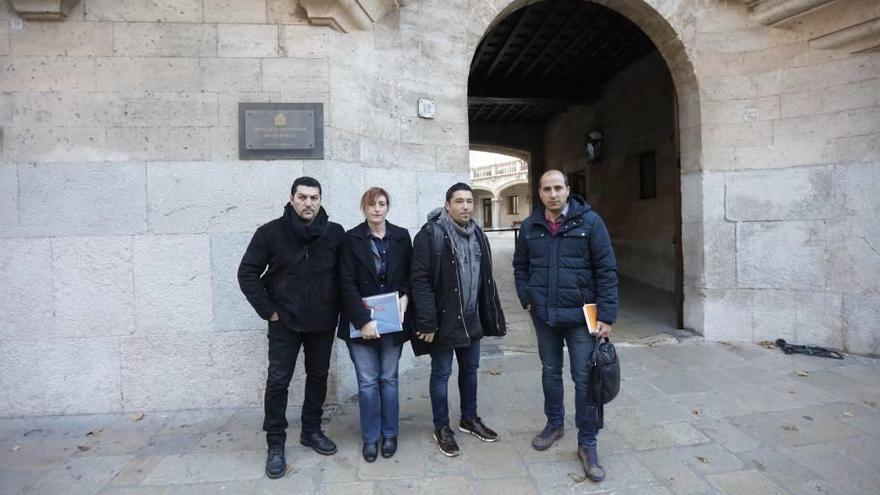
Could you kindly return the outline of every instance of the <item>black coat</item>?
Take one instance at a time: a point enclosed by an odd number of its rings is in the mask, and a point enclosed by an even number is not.
[[[618,276],[617,265],[608,231],[600,216],[580,197],[572,195],[569,200],[569,208],[563,224],[555,236],[551,235],[545,216],[545,208],[540,206],[522,223],[515,249],[513,264],[517,293],[523,307],[530,304],[535,317],[552,326],[560,325],[585,324],[582,307],[584,303],[597,303],[598,320],[610,324],[616,320],[618,307]]]
[[[460,279],[450,240],[442,227],[432,219],[425,224],[414,238],[413,257],[410,282],[416,318],[412,332],[435,333],[433,342],[429,345],[413,336],[412,342],[414,353],[419,356],[437,350],[468,346],[483,336],[504,336],[508,332],[492,272],[492,259],[489,244],[481,229],[476,230],[482,253],[480,277],[480,290],[477,303],[480,325],[471,330],[462,323],[463,303],[461,299]],[[443,237],[434,239],[435,235]]]
[[[322,207],[311,225],[305,226],[295,214],[291,205],[287,203],[283,216],[258,228],[245,252],[238,270],[238,279],[241,290],[261,318],[268,320],[274,311],[278,313],[282,323],[288,328],[305,332],[318,332],[331,331],[336,327],[341,306],[341,299],[339,291],[339,261],[344,245],[344,230],[339,224],[328,221],[326,213]]]
[[[346,341],[350,339],[349,321],[358,329],[370,321],[370,312],[364,306],[361,298],[380,294],[379,281],[375,265],[368,225],[364,222],[354,228],[346,232],[345,243],[340,265],[340,287],[343,304],[343,313],[338,325],[337,336]],[[408,230],[386,222],[386,229],[390,244],[388,254],[386,292],[396,291],[401,295],[409,295],[409,276],[412,253],[412,244]],[[409,330],[412,312],[410,302],[404,322],[404,331],[383,335],[381,339],[392,338],[396,346],[410,339]],[[359,342],[373,342],[358,338],[353,340]]]

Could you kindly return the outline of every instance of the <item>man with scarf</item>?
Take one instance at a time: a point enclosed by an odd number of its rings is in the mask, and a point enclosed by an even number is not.
[[[477,373],[480,357],[480,339],[484,336],[502,336],[506,334],[506,326],[493,278],[491,253],[487,239],[471,217],[473,209],[473,192],[467,184],[457,182],[447,190],[445,206],[430,213],[427,222],[414,238],[411,277],[411,292],[416,315],[416,332],[412,347],[416,355],[431,354],[430,393],[434,427],[434,439],[443,454],[451,457],[459,455],[460,451],[450,427],[447,391],[454,354],[458,362],[461,414],[459,430],[487,442],[497,441],[497,434],[482,423],[477,413]]]
[[[328,371],[335,329],[341,306],[338,282],[338,266],[344,239],[344,230],[339,224],[329,221],[326,211],[321,207],[322,191],[320,183],[312,177],[299,177],[292,185],[289,203],[285,205],[283,215],[257,229],[242,259],[238,273],[240,288],[260,317],[268,321],[268,372],[264,397],[264,429],[268,446],[266,473],[269,478],[282,478],[286,471],[284,446],[286,441],[288,388],[301,346],[304,354],[306,375],[304,403],[302,409],[300,443],[321,454],[332,455],[338,448],[320,429],[323,404],[326,396]]]

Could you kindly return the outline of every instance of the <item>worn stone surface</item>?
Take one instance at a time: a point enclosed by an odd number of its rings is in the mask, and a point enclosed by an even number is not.
[[[793,169],[755,172],[727,173],[726,195],[725,199],[727,219],[737,221],[754,221],[822,219],[830,218],[833,214],[832,169],[824,167],[807,167]]]
[[[238,283],[237,274],[241,259],[252,237],[252,233],[232,233],[228,234],[211,234],[211,258],[214,320],[214,328],[218,330],[264,330],[265,322],[257,315],[242,293]]]
[[[52,287],[53,282],[51,241],[45,238],[31,239],[0,239],[0,300],[4,301],[0,307],[0,338],[7,339],[31,338],[43,332],[54,330],[53,305],[53,297],[46,297],[47,288]],[[10,353],[7,359],[18,359]]]
[[[18,206],[18,166],[13,164],[0,164],[0,237],[7,237],[15,235],[18,230],[19,219]]]
[[[199,59],[189,58],[142,57],[103,57],[97,61],[97,86],[99,91],[147,91],[170,92],[196,92],[200,89]],[[206,61],[215,60],[210,58]]]
[[[132,334],[135,330],[134,285],[132,258],[132,237],[118,236],[114,237],[80,237],[58,238],[52,240],[52,266],[53,276],[55,332],[59,335],[73,337],[113,336]]]
[[[740,288],[821,289],[826,286],[828,269],[825,250],[826,240],[826,223],[821,221],[787,221],[785,222],[758,222],[738,223],[736,236],[737,248],[737,283]]]
[[[131,56],[188,57],[213,57],[218,55],[218,26],[211,24],[181,23],[119,23],[114,30],[114,52]]]
[[[148,235],[135,237],[133,243],[133,261],[135,296],[135,309],[137,332],[140,336],[155,333],[192,333],[210,330],[212,326],[210,239],[207,235]]]

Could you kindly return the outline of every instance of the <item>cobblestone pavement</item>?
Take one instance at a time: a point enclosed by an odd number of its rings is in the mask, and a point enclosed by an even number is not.
[[[623,314],[616,332],[623,373],[622,394],[606,408],[606,427],[599,436],[600,453],[608,474],[605,483],[586,482],[576,455],[571,382],[566,378],[566,436],[547,452],[533,451],[529,440],[544,425],[539,365],[528,320],[512,300],[505,300],[511,323],[511,335],[500,341],[486,341],[480,375],[480,416],[501,435],[498,442],[489,444],[459,433],[462,456],[450,459],[439,454],[431,439],[427,359],[401,377],[401,429],[398,455],[369,464],[362,460],[356,402],[350,401],[328,411],[327,433],[341,446],[336,456],[323,457],[297,444],[299,409],[290,408],[289,472],[282,480],[268,480],[263,474],[265,447],[261,429],[262,411],[253,408],[0,419],[0,494],[246,494],[325,493],[332,494],[461,493],[513,495],[535,493],[699,494],[708,493],[753,494],[880,493],[880,360],[854,356],[842,361],[795,355],[751,344],[706,343],[637,314]],[[457,394],[451,391],[451,412],[458,412]],[[497,269],[507,252],[496,247]],[[645,328],[656,325],[656,339]]]

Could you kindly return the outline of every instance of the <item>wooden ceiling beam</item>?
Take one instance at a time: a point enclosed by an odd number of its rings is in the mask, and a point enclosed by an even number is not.
[[[535,68],[537,64],[541,62],[548,53],[552,46],[558,42],[575,22],[581,19],[579,10],[582,8],[579,4],[572,11],[568,13],[567,19],[549,42],[545,44],[543,48],[533,59],[527,68],[522,72],[522,76],[526,76]],[[581,35],[576,32],[572,35],[573,39]]]
[[[523,26],[531,11],[530,9],[520,9],[521,15],[508,34],[504,42],[496,55],[485,76],[486,78],[490,78],[499,65],[510,48],[511,44],[519,33]]]
[[[517,55],[517,56],[505,72],[503,77],[507,78],[511,75],[518,65],[522,62],[524,57],[537,41],[540,37],[540,34],[553,18],[557,12],[561,9],[565,2],[557,2],[549,13],[544,18],[541,23],[536,29],[525,46]]]

